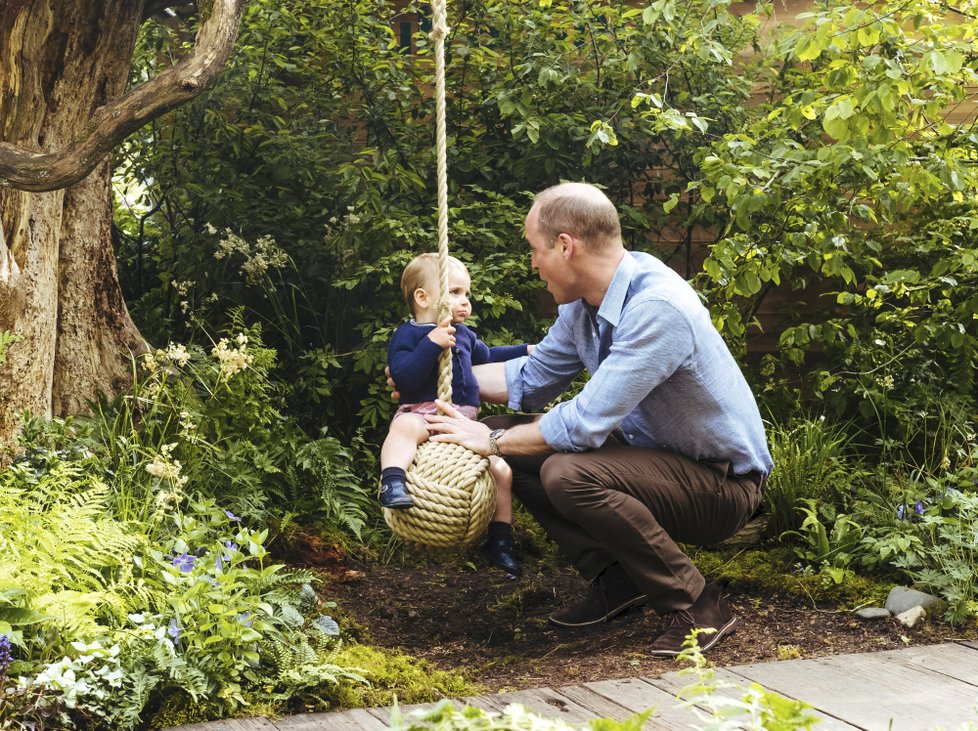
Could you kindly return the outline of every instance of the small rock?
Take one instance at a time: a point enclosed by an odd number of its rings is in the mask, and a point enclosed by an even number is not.
[[[888,618],[892,616],[892,614],[888,609],[880,607],[869,607],[860,609],[855,612],[856,616],[865,620],[872,620]]]
[[[927,593],[904,587],[894,587],[890,592],[885,603],[886,609],[890,611],[893,615],[899,615],[914,607],[919,606],[925,609],[930,607],[939,602],[939,598]]]
[[[926,616],[926,611],[922,606],[918,605],[896,615],[896,619],[908,628],[914,627],[922,618]]]

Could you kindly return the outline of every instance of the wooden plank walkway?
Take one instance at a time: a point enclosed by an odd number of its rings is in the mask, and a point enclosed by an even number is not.
[[[717,670],[717,677],[738,687],[720,692],[736,697],[753,682],[785,696],[810,703],[821,721],[816,728],[837,731],[956,731],[969,721],[978,729],[978,642],[963,641],[895,650],[735,666]],[[609,717],[621,720],[635,712],[657,708],[646,728],[653,730],[684,730],[697,726],[694,712],[677,701],[674,694],[691,682],[691,677],[671,672],[655,678],[646,677],[594,682],[554,689],[544,688],[459,699],[456,704],[468,703],[492,711],[501,711],[510,703],[520,703],[539,714],[560,719],[580,729],[592,718]],[[293,716],[276,720],[263,718],[237,719],[176,727],[170,731],[381,731],[388,727],[391,708],[374,708]],[[402,706],[402,714],[435,705]]]

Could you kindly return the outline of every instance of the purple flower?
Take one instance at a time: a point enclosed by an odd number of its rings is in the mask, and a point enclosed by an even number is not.
[[[172,565],[177,568],[183,573],[188,573],[192,571],[196,561],[196,557],[185,552],[183,554],[172,558]]]
[[[224,545],[229,551],[218,553],[215,563],[217,571],[222,571],[225,563],[230,563],[233,553],[236,553],[239,549],[239,545],[229,540],[224,542]]]
[[[179,646],[179,639],[183,629],[177,622],[176,618],[172,618],[170,622],[167,631],[168,636],[170,637],[174,646],[175,647]]]
[[[239,623],[246,627],[251,627],[251,612],[247,611],[239,615],[238,615],[237,619]]]
[[[917,515],[923,515],[925,511],[924,505],[922,501],[918,500],[914,506],[914,510]]]
[[[901,504],[897,506],[896,516],[898,520],[903,520],[905,516],[906,508],[906,504]]]
[[[240,522],[241,518],[233,514],[233,512],[226,509],[222,512],[224,512],[228,519],[234,522]]]
[[[12,658],[10,638],[7,634],[0,635],[0,677],[4,676]]]

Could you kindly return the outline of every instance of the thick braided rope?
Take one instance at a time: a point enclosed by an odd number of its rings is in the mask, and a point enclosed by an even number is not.
[[[444,41],[448,34],[446,18],[446,0],[432,0],[432,29],[430,35],[435,47],[436,145],[437,202],[438,206],[438,245],[440,290],[439,307],[439,322],[451,314],[448,302],[448,220],[446,107]],[[452,393],[452,373],[451,350],[445,349],[440,355],[439,363],[438,398],[450,404]]]
[[[408,510],[383,510],[385,520],[392,530],[404,540],[429,546],[446,547],[470,544],[483,533],[492,515],[495,501],[495,488],[487,459],[460,445],[430,441],[419,445],[417,455],[407,474],[409,491],[415,504]],[[448,222],[444,40],[448,34],[445,0],[432,0],[433,27],[430,35],[435,44],[436,146],[439,277],[440,283],[439,322],[450,315],[448,300]],[[443,349],[439,361],[438,397],[449,404],[452,398],[452,361],[450,349]]]

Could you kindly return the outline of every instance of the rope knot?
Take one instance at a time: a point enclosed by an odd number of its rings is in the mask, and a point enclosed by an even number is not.
[[[434,44],[444,40],[449,35],[449,28],[445,22],[436,22],[429,33],[429,38]]]

